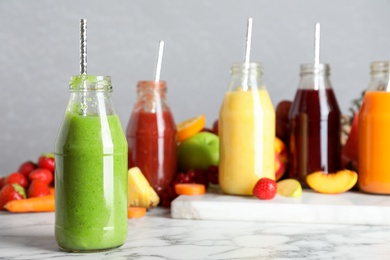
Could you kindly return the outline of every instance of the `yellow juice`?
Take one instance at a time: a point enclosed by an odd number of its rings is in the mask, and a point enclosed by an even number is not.
[[[220,153],[219,176],[219,184],[224,193],[238,195],[252,195],[253,187],[260,178],[265,177],[275,179],[275,152],[274,148],[275,132],[275,112],[270,98],[268,92],[264,89],[256,89],[245,91],[239,89],[235,91],[228,91],[225,95],[220,112],[219,119]]]

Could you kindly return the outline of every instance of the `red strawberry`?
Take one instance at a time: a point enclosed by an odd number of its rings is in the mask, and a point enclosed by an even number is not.
[[[45,153],[40,156],[38,160],[38,167],[40,168],[44,168],[49,170],[52,172],[54,172],[55,167],[54,154],[52,153]]]
[[[22,174],[28,178],[30,172],[37,168],[37,166],[34,162],[30,161],[27,161],[23,163],[19,166],[18,172],[22,173]]]
[[[1,177],[0,180],[0,191],[2,189],[5,184],[6,179],[5,175],[4,177]]]
[[[25,189],[21,186],[18,184],[7,184],[1,189],[0,194],[0,210],[4,210],[4,205],[8,202],[14,200],[18,200],[26,198]]]
[[[29,174],[29,178],[31,181],[35,180],[39,180],[47,184],[49,184],[52,182],[53,178],[53,174],[50,170],[41,168],[39,168],[34,170]]]
[[[28,189],[28,194],[26,195],[30,198],[31,197],[40,197],[44,196],[49,195],[50,192],[48,184],[39,180],[33,180],[30,185]]]
[[[7,178],[5,182],[5,184],[14,184],[14,183],[18,184],[24,188],[27,188],[29,184],[29,182],[27,178],[22,174],[18,172],[13,172],[15,173],[11,173]]]
[[[277,186],[276,181],[273,180],[268,178],[261,178],[256,184],[253,189],[253,195],[258,198],[263,200],[267,200],[272,199],[274,198],[277,192]]]

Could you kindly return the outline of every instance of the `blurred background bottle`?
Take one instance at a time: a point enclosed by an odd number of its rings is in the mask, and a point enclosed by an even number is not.
[[[228,89],[225,95],[219,116],[220,155],[219,174],[219,183],[224,193],[239,195],[252,195],[253,187],[260,178],[265,177],[275,179],[275,152],[274,148],[275,136],[275,112],[267,90],[262,80],[262,66],[258,63],[249,63],[247,67],[245,63],[238,63],[232,65],[230,72],[231,78]]]
[[[290,130],[290,152],[291,156],[289,172],[289,177],[299,180],[303,187],[308,187],[306,181],[306,176],[311,173],[318,171],[322,171],[326,173],[334,173],[340,169],[341,165],[341,114],[329,77],[330,72],[329,64],[305,64],[301,65],[300,78],[298,89],[289,112]]]
[[[359,144],[358,154],[359,158],[358,169],[359,176],[358,183],[360,190],[370,193],[385,194],[390,194],[390,158],[388,155],[388,150],[390,146],[390,98],[389,65],[388,61],[371,62],[371,80],[364,96],[362,106],[359,115],[358,134]]]
[[[138,166],[150,184],[161,198],[163,193],[170,185],[175,175],[177,166],[176,143],[176,127],[173,116],[167,102],[166,97],[167,87],[165,81],[139,81],[137,87],[138,97],[133,109],[127,128],[128,154],[128,160],[129,168]]]

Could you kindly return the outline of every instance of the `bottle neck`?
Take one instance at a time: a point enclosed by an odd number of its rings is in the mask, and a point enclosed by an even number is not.
[[[389,61],[376,61],[371,63],[370,68],[370,73],[371,77],[368,89],[370,91],[383,91],[390,92],[390,79],[389,75],[390,63]]]
[[[228,89],[230,91],[249,91],[255,89],[266,89],[262,81],[262,77],[263,73],[261,64],[257,63],[251,63],[247,64],[243,63],[234,63],[231,67],[230,71],[231,77]]]
[[[328,64],[325,64],[321,63],[317,65],[313,64],[302,64],[300,67],[300,78],[299,89],[311,89],[316,90],[323,89],[332,88],[329,77],[330,73],[330,69]]]
[[[94,116],[115,115],[116,113],[111,97],[112,90],[111,79],[109,76],[78,75],[71,77],[69,87],[71,93],[69,101],[67,111],[71,112],[86,116]]]
[[[154,82],[156,81],[139,81],[137,85],[138,100],[135,106],[135,111],[143,110],[143,112],[154,113],[158,113],[164,111],[168,111],[169,109],[166,101],[166,97],[167,87],[165,81]]]

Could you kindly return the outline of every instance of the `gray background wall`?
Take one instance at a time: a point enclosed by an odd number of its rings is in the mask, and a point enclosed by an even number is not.
[[[0,175],[6,175],[17,169],[24,160],[36,160],[41,152],[53,151],[55,140],[69,96],[68,91],[69,76],[79,73],[79,19],[85,17],[88,21],[88,74],[112,75],[114,90],[113,98],[122,123],[125,128],[136,97],[135,88],[137,80],[153,78],[158,40],[163,39],[166,43],[161,77],[169,83],[168,99],[177,122],[202,113],[206,114],[208,127],[218,116],[219,108],[229,80],[229,70],[231,63],[243,60],[247,17],[251,16],[254,20],[252,60],[261,62],[264,67],[264,79],[275,107],[281,99],[293,99],[299,79],[299,65],[313,61],[313,39],[315,22],[322,22],[321,61],[331,64],[331,78],[342,112],[347,113],[351,100],[358,97],[369,81],[369,62],[390,58],[390,1],[380,0],[323,0],[319,1],[307,0],[292,1],[284,0],[267,1],[263,0],[223,0],[203,1],[199,0],[135,1],[90,1],[64,0],[60,1],[38,0],[33,1],[3,0],[0,4],[0,72],[1,77],[0,128]]]

